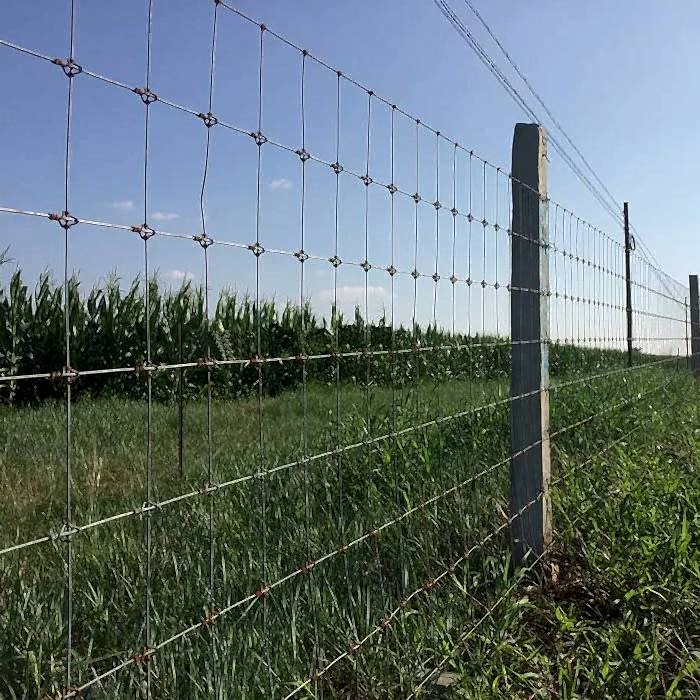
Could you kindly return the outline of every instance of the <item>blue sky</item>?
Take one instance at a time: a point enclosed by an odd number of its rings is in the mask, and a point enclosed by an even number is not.
[[[699,98],[692,88],[699,50],[692,30],[700,23],[700,5],[693,2],[482,2],[476,4],[613,193],[630,202],[631,218],[663,266],[682,281],[700,268],[691,186],[700,150],[695,134]],[[235,6],[465,146],[507,170],[514,123],[525,118],[429,0],[341,3],[231,0]],[[55,212],[62,207],[66,80],[58,67],[0,46],[3,107],[0,116],[0,206]],[[76,77],[70,208],[78,217],[129,225],[142,223],[143,106],[137,96],[84,75]],[[199,119],[156,102],[151,108],[148,223],[173,233],[201,233],[199,204],[206,130]],[[152,86],[157,94],[196,111],[207,111],[213,3],[208,0],[154,0]],[[76,60],[80,65],[135,87],[145,84],[146,0],[76,1]],[[214,126],[205,199],[210,237],[245,244],[255,241],[256,146],[249,137]],[[257,130],[258,29],[220,7],[213,113],[245,131]],[[451,149],[440,145],[440,200],[447,205],[438,216],[440,240],[436,247],[435,212],[421,207],[418,255],[414,249],[414,203],[397,197],[395,208],[395,266],[432,272],[438,257],[438,317],[447,325],[451,315]],[[301,163],[296,156],[268,145],[263,147],[260,236],[265,247],[294,251],[300,248]],[[263,133],[292,148],[301,147],[300,54],[268,35],[265,40]],[[70,264],[88,285],[114,272],[127,281],[143,269],[142,244],[133,234],[81,225],[71,229]],[[68,0],[4,0],[0,8],[0,37],[51,56],[67,56]],[[62,232],[55,223],[1,214],[0,241],[29,276],[62,269]],[[336,76],[307,60],[305,86],[306,150],[329,162],[335,160]],[[307,162],[305,250],[322,257],[334,255],[335,176],[326,165]],[[343,80],[341,103],[341,164],[359,173],[364,172],[368,95]],[[553,152],[549,180],[552,197],[613,236],[622,232]],[[364,260],[364,185],[343,174],[339,216],[341,259]],[[173,285],[185,278],[202,280],[202,251],[192,242],[155,237],[150,243],[152,266]],[[217,246],[210,249],[212,290],[254,288],[254,256],[240,248]],[[390,198],[384,189],[369,187],[369,259],[379,267],[390,264]],[[267,253],[261,257],[262,295],[298,299],[300,265],[295,258]],[[399,119],[395,125],[395,184],[407,191],[415,191],[415,126]],[[374,100],[370,173],[378,181],[390,182],[389,110]],[[505,284],[507,241],[489,237],[486,269],[480,269],[481,228],[472,234],[473,278],[485,277]],[[332,301],[333,267],[326,262],[306,262],[305,293],[322,313]],[[419,135],[419,190],[425,199],[435,197],[435,143],[427,131]],[[364,301],[365,274],[358,266],[342,265],[338,273],[339,298],[347,309]],[[373,269],[368,276],[370,312],[390,305],[390,280],[384,269]],[[507,218],[507,191],[488,177],[485,215],[493,222],[497,198],[502,226]],[[400,321],[412,314],[413,279],[397,275],[394,296]],[[432,313],[434,284],[427,276],[418,280],[419,314],[428,319]],[[451,4],[494,56],[499,55],[461,0]],[[465,277],[469,246],[466,222],[459,222],[456,265]],[[466,210],[467,158],[458,163],[458,209]],[[473,198],[483,201],[478,166],[473,165]],[[491,292],[500,302],[492,307],[504,320],[508,300]]]

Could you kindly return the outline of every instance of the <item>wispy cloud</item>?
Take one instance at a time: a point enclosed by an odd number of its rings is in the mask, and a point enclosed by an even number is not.
[[[111,204],[112,208],[125,211],[129,211],[133,210],[135,205],[133,200],[129,199],[130,200],[126,200],[116,201]]]
[[[155,211],[151,216],[152,219],[156,221],[166,222],[175,220],[179,218],[179,214],[173,212]]]
[[[289,179],[285,178],[277,178],[272,180],[269,184],[269,188],[274,191],[275,190],[288,190],[292,188],[292,183]]]
[[[182,282],[194,279],[194,274],[191,272],[182,270],[174,269],[167,272],[166,275],[169,278],[175,281]]]

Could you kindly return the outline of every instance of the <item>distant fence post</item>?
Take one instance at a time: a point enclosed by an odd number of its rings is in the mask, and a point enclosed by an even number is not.
[[[700,308],[698,288],[698,275],[689,275],[690,302],[690,323],[691,345],[691,365],[693,373],[696,378],[700,379]]]
[[[628,202],[624,202],[623,208],[624,220],[625,256],[626,303],[627,341],[627,358],[628,366],[632,368],[633,362],[633,330],[632,307],[631,268],[630,254],[635,247],[634,238],[630,235],[629,222]]]
[[[511,490],[510,497],[511,529],[511,546],[514,563],[523,564],[533,557],[542,554],[551,541],[550,458],[549,427],[549,301],[547,167],[547,138],[545,129],[536,124],[518,123],[515,127],[512,156],[511,339],[512,364],[511,379]]]

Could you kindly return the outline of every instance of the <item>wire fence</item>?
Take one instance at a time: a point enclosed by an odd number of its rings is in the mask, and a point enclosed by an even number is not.
[[[609,458],[643,428],[646,415],[687,372],[691,358],[688,291],[629,244],[591,225],[563,206],[222,0],[200,7],[211,23],[206,103],[184,105],[160,92],[152,74],[153,1],[147,1],[143,81],[133,86],[83,65],[76,47],[76,6],[71,1],[66,57],[54,57],[0,38],[4,61],[31,62],[64,78],[62,199],[50,212],[15,205],[5,192],[0,212],[12,222],[30,218],[39,238],[47,226],[62,229],[61,280],[41,275],[33,291],[19,264],[0,292],[1,411],[6,429],[0,570],[4,598],[2,691],[12,696],[93,697],[414,697],[433,685],[453,656],[556,545],[556,537],[526,559],[513,578],[504,577],[511,535],[534,509],[544,512],[589,465]],[[141,199],[128,209],[131,224],[85,216],[74,199],[82,90],[114,90],[142,109],[138,170]],[[152,206],[152,191],[179,178],[156,161],[169,147],[160,132],[188,134],[202,164],[196,188],[200,225],[188,232]],[[73,261],[89,246],[108,252],[124,246],[140,268],[128,290],[115,281],[83,289]],[[546,449],[553,477],[517,508],[509,507],[509,468]],[[514,404],[547,395],[552,426],[540,437],[513,450],[510,420]],[[543,258],[546,271],[532,289],[512,284],[512,251],[520,242]],[[513,391],[522,346],[545,354],[546,384],[529,391]],[[247,49],[245,89],[232,96],[218,74],[229,55],[232,31]],[[515,293],[535,298],[545,315],[516,340],[511,330],[511,301]],[[168,287],[154,273],[175,247],[184,264],[179,288]],[[289,99],[288,109],[267,111],[269,72]],[[522,213],[539,206],[544,229],[530,230]],[[270,189],[284,192],[287,205],[271,199]]]

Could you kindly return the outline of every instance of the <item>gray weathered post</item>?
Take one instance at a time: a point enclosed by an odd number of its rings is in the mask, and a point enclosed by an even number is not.
[[[543,553],[551,540],[550,459],[549,428],[549,302],[547,166],[547,139],[545,129],[536,124],[518,123],[515,127],[512,156],[512,196],[511,341],[512,361],[511,384],[511,487],[510,499],[512,556],[515,564],[522,564]]]
[[[700,308],[698,286],[698,275],[689,275],[690,302],[690,323],[691,345],[691,365],[693,373],[696,378],[700,379]]]

